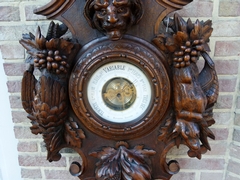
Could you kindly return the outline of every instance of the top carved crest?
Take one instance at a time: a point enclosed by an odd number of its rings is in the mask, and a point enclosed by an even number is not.
[[[90,27],[99,31],[106,35],[112,40],[119,40],[128,29],[137,24],[139,24],[140,20],[145,16],[144,21],[140,26],[148,30],[147,34],[157,35],[159,32],[159,28],[162,21],[166,15],[175,10],[181,9],[184,6],[193,1],[191,0],[156,0],[152,1],[132,0],[87,0],[83,1],[69,0],[52,0],[51,2],[42,7],[35,9],[34,12],[36,14],[43,15],[50,19],[56,19],[64,22],[68,27],[73,34],[76,34],[77,38],[81,38],[79,33],[77,29],[87,21]],[[69,9],[71,9],[72,13],[76,15],[74,17],[68,14]],[[77,6],[84,7],[80,10],[73,7]],[[154,27],[147,27],[149,22],[154,22],[150,26]],[[93,34],[87,34],[93,37]],[[89,29],[86,26],[85,29]],[[76,20],[79,21],[77,24]],[[83,23],[79,23],[80,21]]]
[[[172,8],[175,8],[176,10],[181,9],[186,5],[193,1],[194,0],[156,0],[158,3],[163,5],[164,6],[168,6]]]
[[[70,7],[75,1],[76,0],[52,0],[51,2],[44,6],[36,9],[34,11],[35,14],[39,14],[40,16],[40,14],[45,16],[49,19],[51,18],[55,18],[55,17],[60,15]]]

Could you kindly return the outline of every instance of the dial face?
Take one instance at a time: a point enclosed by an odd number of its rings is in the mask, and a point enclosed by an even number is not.
[[[132,64],[124,62],[111,62],[100,67],[94,72],[90,78],[89,82],[87,86],[87,93],[88,101],[91,107],[95,113],[103,119],[111,122],[118,123],[123,123],[132,121],[136,119],[145,115],[151,103],[152,91],[150,83],[148,79],[141,69]]]

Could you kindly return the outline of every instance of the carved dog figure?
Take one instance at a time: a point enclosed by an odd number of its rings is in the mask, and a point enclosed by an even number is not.
[[[95,28],[102,32],[106,35],[112,40],[117,40],[121,39],[122,35],[126,32],[129,27],[137,23],[141,18],[143,14],[142,5],[140,0],[87,0],[84,10],[84,13],[85,17],[92,28]]]

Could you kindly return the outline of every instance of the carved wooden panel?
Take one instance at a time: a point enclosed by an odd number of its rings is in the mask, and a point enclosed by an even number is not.
[[[48,4],[35,10],[36,14],[44,15],[48,18],[63,21],[61,25],[51,22],[47,34],[43,35],[39,26],[34,34],[24,34],[20,42],[30,56],[26,60],[30,68],[24,73],[22,83],[22,104],[32,124],[31,131],[35,134],[42,134],[48,153],[47,160],[52,161],[58,161],[61,157],[60,150],[65,147],[73,148],[81,157],[83,163],[72,162],[70,169],[72,175],[86,180],[95,179],[127,180],[168,179],[180,169],[178,162],[174,160],[166,161],[167,152],[174,146],[184,144],[189,147],[188,156],[201,159],[202,154],[211,149],[207,138],[216,138],[209,127],[215,123],[213,116],[213,108],[218,96],[218,81],[213,61],[206,52],[210,50],[208,44],[213,28],[210,20],[192,22],[190,19],[186,21],[176,13],[173,18],[164,18],[171,12],[177,10],[188,4],[192,0],[155,0],[151,1],[135,0],[88,0],[84,1],[76,0],[53,0]],[[197,65],[200,55],[206,63],[200,72]],[[41,74],[38,80],[33,73],[35,69],[39,69]],[[64,38],[64,35],[69,29],[72,35],[71,39]]]

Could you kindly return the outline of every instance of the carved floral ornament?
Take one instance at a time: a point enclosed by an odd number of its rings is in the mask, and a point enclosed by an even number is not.
[[[32,124],[31,131],[35,134],[42,134],[48,153],[47,160],[52,161],[58,161],[61,157],[59,151],[66,147],[74,149],[81,157],[83,163],[72,162],[69,173],[82,179],[127,179],[142,180],[162,178],[160,179],[168,179],[180,169],[179,164],[174,160],[166,162],[167,152],[174,146],[184,144],[189,148],[188,155],[200,159],[205,152],[211,149],[207,138],[216,138],[209,127],[215,123],[213,116],[213,108],[218,96],[218,81],[213,61],[206,52],[210,50],[208,44],[212,29],[212,24],[210,20],[192,22],[190,19],[186,21],[176,13],[172,19],[164,18],[167,13],[181,8],[192,1],[171,0],[167,1],[163,0],[152,1],[148,3],[140,0],[90,0],[84,1],[62,0],[60,1],[52,1],[47,5],[35,10],[35,13],[63,21],[75,31],[79,23],[86,23],[78,31],[89,33],[89,25],[95,33],[95,40],[88,40],[73,34],[72,39],[63,38],[68,29],[67,25],[51,22],[46,36],[42,35],[40,28],[37,28],[36,34],[24,34],[20,42],[30,55],[26,60],[30,65],[28,70],[24,73],[22,83],[22,104]],[[161,10],[155,20],[154,33],[141,28],[146,34],[139,33],[138,24],[146,20],[147,14],[152,7],[159,7]],[[200,73],[197,64],[201,55],[205,64]],[[34,69],[40,69],[39,79],[34,78]],[[152,42],[146,40],[148,36],[152,36]],[[158,33],[158,29],[164,29]],[[71,16],[76,13],[76,17]]]

